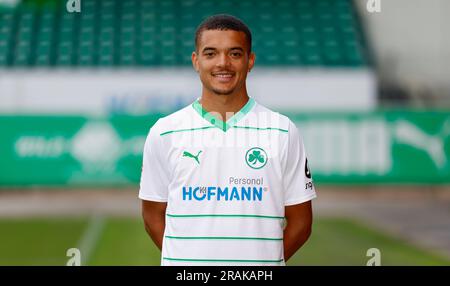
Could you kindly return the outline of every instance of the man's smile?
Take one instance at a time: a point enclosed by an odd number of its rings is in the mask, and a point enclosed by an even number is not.
[[[211,75],[220,82],[225,83],[229,82],[234,78],[235,74],[236,73],[230,72],[214,72],[216,73],[212,73]]]

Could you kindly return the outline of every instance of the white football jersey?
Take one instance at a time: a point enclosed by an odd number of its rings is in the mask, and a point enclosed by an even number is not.
[[[250,98],[244,107],[226,122],[221,121],[213,114],[206,112],[198,101],[170,115],[158,120],[150,130],[144,147],[143,164],[139,195],[139,199],[160,202],[167,202],[166,219],[162,250],[161,265],[285,265],[283,251],[283,237],[285,206],[303,203],[316,197],[302,139],[296,127],[287,117],[266,108]]]

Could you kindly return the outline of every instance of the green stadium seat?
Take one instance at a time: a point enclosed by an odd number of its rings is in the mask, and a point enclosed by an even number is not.
[[[95,36],[93,28],[90,26],[86,26],[88,27],[83,27],[82,31],[81,29],[80,40],[79,38],[80,44],[90,43],[89,44],[94,42]]]
[[[127,31],[122,31],[120,39],[121,39],[121,42],[130,43],[134,42],[136,38],[136,35],[134,31],[133,30],[129,30]]]
[[[113,42],[114,36],[114,31],[111,29],[103,29],[99,34],[99,41],[102,42]]]
[[[66,41],[68,42],[60,42],[59,46],[58,47],[56,58],[56,63],[57,65],[66,66],[72,65],[73,51],[73,46],[72,42]]]
[[[158,54],[155,45],[143,45],[141,48],[141,50],[139,56],[139,60],[143,66],[150,66],[158,64],[157,63],[157,58]]]
[[[11,29],[8,28],[10,27],[3,26],[5,27],[0,27],[0,41],[2,42],[6,42],[7,40],[9,44],[9,40],[11,36]]]
[[[9,48],[7,44],[7,42],[0,42],[0,66],[5,66],[8,64],[9,56]]]
[[[120,51],[121,58],[120,60],[121,64],[129,66],[135,64],[136,61],[135,60],[136,49],[134,45],[132,44],[126,45],[122,44]]]
[[[36,51],[37,53],[35,63],[38,66],[47,66],[51,64],[51,48],[50,44],[40,44],[37,49]]]

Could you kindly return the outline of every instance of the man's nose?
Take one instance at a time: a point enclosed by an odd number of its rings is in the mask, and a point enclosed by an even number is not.
[[[230,62],[228,55],[224,53],[222,53],[221,55],[220,53],[218,60],[216,64],[219,67],[225,67],[229,66]]]

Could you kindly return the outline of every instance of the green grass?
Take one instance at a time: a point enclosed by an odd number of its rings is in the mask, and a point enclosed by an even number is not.
[[[10,220],[0,219],[0,265],[65,265],[67,260],[66,253],[68,248],[76,247],[77,242],[86,225],[86,219],[13,219]]]
[[[437,255],[411,245],[401,240],[396,239],[368,227],[363,224],[346,219],[317,219],[313,227],[313,232],[310,238],[304,246],[288,261],[288,265],[354,265],[358,266],[365,265],[370,258],[366,256],[368,248],[378,248],[381,253],[381,265],[450,265],[450,260],[444,258]]]
[[[160,251],[153,243],[145,232],[142,220],[136,219],[115,218],[107,220],[102,234],[97,243],[97,247],[88,263],[91,265],[160,265]]]
[[[313,233],[309,241],[289,260],[288,265],[365,265],[369,258],[366,254],[367,249],[375,247],[381,251],[381,265],[450,265],[450,261],[429,252],[388,236],[378,231],[369,228],[363,224],[346,219],[326,219],[322,218],[315,221]],[[67,260],[66,249],[77,246],[88,224],[89,219],[55,219],[0,219],[0,265],[65,265]],[[141,220],[134,218],[119,218],[111,217],[105,219],[101,233],[94,246],[87,264],[92,265],[160,265],[160,253],[145,232]]]

